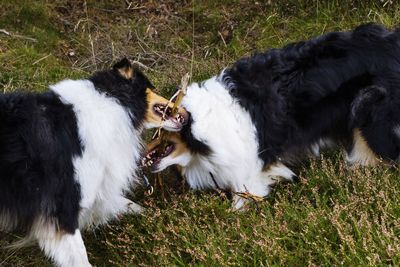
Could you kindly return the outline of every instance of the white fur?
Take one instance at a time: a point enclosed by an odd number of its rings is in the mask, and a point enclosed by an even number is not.
[[[72,104],[77,118],[80,139],[84,148],[82,156],[74,158],[75,176],[81,187],[82,198],[81,203],[82,210],[80,220],[80,226],[83,227],[106,222],[110,218],[126,211],[132,207],[132,202],[124,197],[123,192],[127,190],[132,182],[138,182],[135,173],[142,148],[139,130],[133,128],[128,110],[121,106],[116,99],[106,96],[95,89],[93,84],[87,80],[66,80],[50,87],[55,92],[59,95],[64,103]],[[140,207],[135,210],[140,212]]]
[[[161,123],[157,123],[153,121],[147,121],[143,124],[146,129],[159,128],[161,127],[167,131],[173,132],[177,132],[181,130],[182,128],[182,124],[178,122],[175,118],[167,118],[169,119],[162,120]]]
[[[293,178],[295,175],[290,169],[283,164],[279,162],[279,163],[272,165],[268,168],[268,170],[263,172],[264,175],[270,177],[272,177],[272,179],[281,178],[282,178],[288,181],[293,181]]]
[[[75,180],[79,183],[81,194],[79,225],[80,229],[105,222],[109,219],[125,212],[141,212],[141,206],[125,198],[124,193],[133,182],[137,182],[136,170],[142,147],[140,135],[141,129],[134,129],[132,123],[130,112],[118,103],[116,99],[109,97],[95,89],[93,83],[87,80],[65,80],[49,88],[58,95],[63,103],[72,105],[76,116],[80,140],[83,147],[82,155],[73,159],[75,175]],[[90,266],[80,230],[76,229],[73,234],[61,231],[54,219],[41,216],[35,220],[28,237],[9,247],[18,247],[28,244],[33,240],[37,240],[44,253],[53,259],[58,267],[86,267]],[[8,214],[0,214],[0,229],[14,228],[16,220]]]
[[[185,166],[188,165],[191,160],[192,156],[190,153],[191,152],[186,152],[182,154],[177,156],[178,157],[173,157],[170,155],[166,157],[162,158],[156,169],[155,168],[152,172],[156,173],[161,171],[167,168],[168,166],[175,165]]]
[[[321,150],[327,148],[331,148],[335,146],[335,145],[334,141],[328,138],[322,138],[318,140],[318,141],[311,145],[311,151],[314,156],[319,157],[320,155]]]
[[[119,104],[117,100],[99,92],[94,87],[93,83],[87,80],[66,80],[50,87],[51,90],[58,94],[64,103],[71,104],[76,115],[80,140],[83,146],[82,155],[74,158],[73,162],[75,170],[75,179],[79,182],[81,191],[81,211],[79,221],[81,228],[104,223],[109,219],[125,212],[141,212],[141,207],[124,197],[124,193],[130,186],[132,182],[137,182],[136,170],[141,148],[140,129],[133,128],[129,111]],[[90,266],[79,229],[73,235],[57,232],[54,223],[47,224],[39,223],[33,232],[41,247],[47,255],[54,259],[58,266]]]
[[[62,267],[90,267],[86,251],[81,234],[79,229],[76,229],[75,234],[68,234],[57,231],[54,223],[50,223],[43,218],[39,218],[33,227],[33,235],[38,241],[39,245],[46,255],[54,260],[57,266]]]
[[[257,196],[266,196],[269,192],[269,186],[276,182],[272,178],[282,174],[290,179],[292,172],[281,163],[282,172],[275,168],[271,171],[263,172],[263,162],[258,156],[258,142],[256,129],[248,112],[239,105],[220,81],[218,77],[213,77],[200,85],[196,83],[190,85],[181,105],[191,113],[193,119],[192,132],[195,138],[207,144],[212,150],[211,155],[206,157],[194,155],[189,163],[183,168],[183,172],[192,188],[198,189],[203,188],[215,188],[216,186],[209,173],[212,173],[219,187],[239,192],[247,191]],[[235,203],[235,208],[240,208],[243,203]]]

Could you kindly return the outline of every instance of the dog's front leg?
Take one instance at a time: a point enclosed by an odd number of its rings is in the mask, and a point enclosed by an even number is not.
[[[126,201],[125,208],[126,206],[124,213],[128,213],[141,214],[144,210],[144,208],[138,204],[126,198],[124,198],[125,203]]]
[[[249,200],[239,196],[239,195],[234,194],[232,198],[232,204],[231,209],[234,211],[245,211],[247,206],[248,206],[249,202]]]
[[[136,203],[126,198],[124,198],[120,201],[124,202],[123,207],[119,213],[118,214],[118,218],[120,218],[120,219],[126,214],[140,214],[144,211],[143,207]]]
[[[62,267],[90,267],[91,265],[88,260],[86,249],[83,242],[79,229],[76,229],[74,234],[71,234],[59,231],[53,232],[51,229],[50,232],[42,231],[36,233],[36,237],[41,248],[47,256],[53,259],[57,266]]]
[[[270,186],[274,184],[275,182],[269,175],[265,175],[265,172],[256,173],[254,176],[249,177],[241,182],[236,183],[241,186],[233,187],[232,209],[236,211],[237,210],[245,210],[248,203],[253,202],[258,203],[262,201],[264,197],[268,195],[270,191]]]

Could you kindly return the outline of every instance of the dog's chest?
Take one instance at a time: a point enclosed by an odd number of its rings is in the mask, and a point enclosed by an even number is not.
[[[137,168],[137,162],[139,158],[141,149],[141,142],[139,130],[133,128],[132,121],[129,112],[114,99],[106,96],[98,92],[90,82],[83,83],[82,80],[76,92],[70,84],[69,88],[62,90],[52,89],[60,95],[63,102],[71,104],[76,115],[79,135],[83,150],[82,155],[74,159],[75,178],[80,185],[81,189],[81,207],[84,209],[91,209],[93,205],[101,206],[108,202],[111,206],[123,195],[123,191],[128,189],[130,185],[136,178],[135,172]]]
[[[193,119],[193,123],[191,127],[192,134],[196,139],[204,141],[212,150],[212,154],[200,160],[196,159],[196,163],[189,166],[186,171],[195,188],[208,187],[214,187],[214,182],[210,179],[205,179],[200,177],[207,177],[209,171],[213,174],[221,187],[231,187],[237,180],[244,179],[251,176],[260,171],[262,166],[260,158],[258,156],[258,141],[256,128],[248,112],[232,97],[224,86],[214,78],[205,82],[202,88],[190,87],[183,101],[183,105],[190,111]],[[207,174],[198,175],[200,169],[207,169]]]
[[[133,127],[128,113],[121,106],[103,106],[103,110],[95,116],[88,118],[83,115],[78,122],[79,131],[84,148],[83,155],[75,160],[75,166],[78,180],[81,184],[82,192],[82,207],[89,207],[92,203],[102,201],[106,202],[122,195],[124,190],[127,190],[131,182],[135,177],[136,165],[140,152],[140,140],[139,133]]]

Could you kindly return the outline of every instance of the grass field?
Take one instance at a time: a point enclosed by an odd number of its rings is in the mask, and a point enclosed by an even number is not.
[[[154,196],[144,196],[141,187],[132,197],[148,209],[143,216],[125,216],[122,220],[86,233],[84,237],[91,263],[96,266],[338,266],[400,266],[400,170],[383,166],[372,168],[346,168],[341,152],[333,152],[298,166],[299,182],[292,184],[278,184],[265,203],[244,212],[231,212],[227,200],[211,192],[195,192],[182,188],[172,173],[162,174],[164,189],[157,187]],[[240,57],[272,47],[280,47],[290,42],[306,39],[329,31],[350,29],[360,23],[374,21],[392,28],[400,23],[400,5],[393,1],[285,0],[279,1],[213,0],[197,1],[94,1],[45,1],[12,1],[0,0],[0,88],[4,93],[20,89],[44,92],[48,85],[65,78],[82,78],[97,70],[108,67],[125,54],[137,62],[164,96],[168,97],[184,74],[193,68],[193,80],[200,80],[215,74],[224,67],[228,66]],[[52,266],[36,246],[14,251],[0,248],[0,266]],[[0,247],[17,240],[20,235],[1,233]]]

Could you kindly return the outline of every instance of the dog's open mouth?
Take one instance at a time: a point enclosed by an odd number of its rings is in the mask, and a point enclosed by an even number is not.
[[[161,160],[169,155],[175,150],[175,146],[176,145],[171,142],[169,142],[164,146],[161,144],[155,147],[146,153],[146,154],[142,159],[141,163],[143,168],[144,167],[150,167],[153,169],[157,168],[157,166],[161,161]]]
[[[158,116],[162,118],[164,117],[165,120],[169,120],[171,121],[178,126],[182,126],[186,124],[188,120],[188,116],[187,112],[178,112],[174,117],[170,116],[172,115],[172,108],[166,105],[162,104],[155,104],[153,107],[153,112]]]

